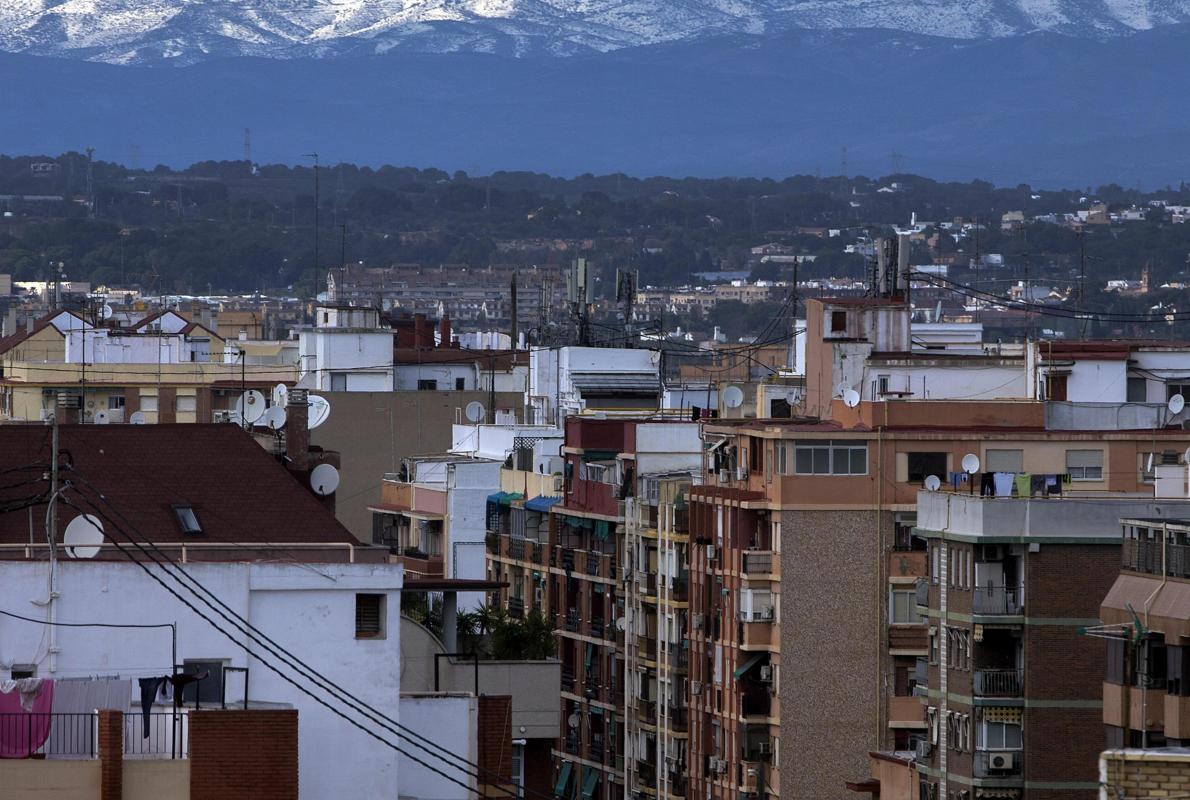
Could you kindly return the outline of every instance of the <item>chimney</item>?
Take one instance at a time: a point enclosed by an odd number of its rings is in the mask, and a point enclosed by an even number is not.
[[[289,469],[296,472],[306,472],[309,464],[309,422],[308,393],[306,389],[290,388],[288,396],[286,427],[286,453]]]
[[[427,319],[425,314],[416,312],[413,316],[414,327],[413,346],[417,348],[422,348],[427,346]]]
[[[451,326],[449,316],[444,312],[439,322],[439,331],[440,347],[451,347]]]
[[[55,413],[60,424],[76,424],[80,422],[82,413],[82,396],[78,393],[68,390],[58,390],[56,398],[57,407]]]
[[[34,318],[31,316],[26,319],[26,334],[32,334],[34,328],[35,322]]]

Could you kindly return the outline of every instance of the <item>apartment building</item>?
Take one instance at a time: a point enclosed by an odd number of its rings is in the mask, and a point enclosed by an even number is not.
[[[929,578],[920,582],[918,603],[929,618],[929,654],[918,663],[917,693],[926,699],[928,734],[916,742],[920,797],[953,800],[988,797],[1030,800],[1057,798],[1088,800],[1099,796],[1098,759],[1104,741],[1096,723],[1107,714],[1103,685],[1104,647],[1085,630],[1097,624],[1099,601],[1119,573],[1120,518],[1182,516],[1190,505],[1186,500],[1128,497],[1103,492],[1078,496],[986,497],[958,493],[922,492],[918,504],[918,533],[929,541]]]
[[[1120,520],[1123,532],[1118,576],[1103,600],[1100,616],[1107,627],[1099,632],[1106,640],[1106,667],[1102,684],[1103,714],[1108,749],[1190,747],[1190,518],[1182,516],[1146,514]],[[1178,489],[1185,489],[1185,469],[1179,469]],[[1132,765],[1121,764],[1121,774]]]
[[[1024,478],[1025,495],[1033,493],[1033,476],[1065,497],[1112,492],[1152,498],[1155,476],[1149,465],[1171,457],[1176,463],[1190,436],[1179,427],[1125,430],[1061,429],[1048,426],[1046,403],[1008,402],[889,400],[849,408],[836,400],[829,419],[716,421],[704,425],[707,460],[705,485],[690,493],[692,553],[692,616],[702,612],[702,631],[692,636],[691,682],[701,681],[704,698],[692,703],[692,788],[698,796],[735,797],[741,789],[758,792],[749,772],[767,750],[764,791],[792,797],[840,797],[846,781],[870,772],[866,751],[905,751],[927,731],[926,712],[913,696],[918,658],[928,657],[928,627],[915,605],[915,580],[928,574],[925,541],[918,533],[918,492],[931,474],[954,494],[980,495],[998,472],[1010,495]],[[968,453],[978,457],[983,472],[968,477],[961,464]],[[768,653],[759,662],[749,663],[756,652]],[[742,714],[746,706],[768,713]],[[754,727],[741,731],[741,717]]]

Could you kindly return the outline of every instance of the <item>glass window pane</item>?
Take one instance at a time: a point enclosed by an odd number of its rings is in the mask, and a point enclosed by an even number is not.
[[[812,470],[814,474],[830,474],[830,450],[827,448],[816,448],[813,450],[814,458],[814,466]]]
[[[866,447],[852,449],[851,454],[851,474],[865,474],[867,471],[867,452]]]
[[[813,451],[799,446],[796,450],[796,472],[799,474],[811,474],[813,471]]]

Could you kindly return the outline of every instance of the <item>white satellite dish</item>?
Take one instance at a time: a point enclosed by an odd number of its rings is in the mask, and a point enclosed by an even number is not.
[[[1183,455],[1183,464],[1190,464],[1190,448],[1187,448]]]
[[[859,405],[861,399],[859,393],[852,389],[848,389],[843,396],[843,401],[846,406],[850,408],[853,408]]]
[[[850,385],[846,382],[840,382],[836,388],[836,394],[841,397],[850,389]]]
[[[941,486],[941,481],[939,477],[934,475],[928,475],[924,481],[924,485],[927,490],[931,492],[936,492]]]
[[[94,415],[93,422],[98,425],[105,425],[111,423],[111,417],[107,411],[99,411]]]
[[[1154,464],[1154,453],[1149,453],[1146,460],[1145,472],[1150,474],[1153,470]]]
[[[284,408],[288,403],[288,387],[283,383],[279,383],[272,389],[272,405],[276,407],[280,407]]]
[[[111,318],[115,314],[113,309],[110,305],[106,304],[101,307],[100,314],[101,319],[106,320]]]
[[[475,401],[468,403],[465,409],[465,415],[468,420],[473,423],[478,423],[484,419],[486,414],[486,410],[482,403]]]
[[[738,408],[744,403],[744,392],[737,386],[732,385],[725,388],[723,395],[723,399],[724,405],[728,408]]]
[[[977,455],[970,453],[963,457],[961,464],[964,471],[969,474],[974,474],[980,470],[980,460]]]
[[[626,630],[627,626],[626,618],[622,617],[616,618],[615,625],[617,630],[622,632]]]
[[[85,559],[93,558],[99,553],[104,540],[102,524],[98,517],[91,515],[84,514],[74,518],[67,526],[64,532],[63,541],[67,554],[72,558]]]
[[[247,423],[254,424],[260,420],[266,412],[267,408],[264,395],[256,390],[248,390],[236,401],[236,412]]]
[[[569,727],[573,729],[578,728],[580,722],[580,718],[578,713],[573,713],[568,716],[567,721]]]
[[[136,411],[131,414],[129,420],[130,424],[139,425],[147,424],[147,417],[145,413],[141,411]]]
[[[317,466],[312,470],[310,477],[310,483],[316,494],[323,496],[332,494],[337,490],[340,480],[339,472],[333,465],[324,463]]]
[[[263,420],[264,424],[270,429],[275,431],[284,427],[286,423],[287,415],[284,407],[275,405],[268,409],[264,415]]]
[[[330,404],[325,398],[315,395],[308,395],[308,425],[309,429],[314,429],[325,423],[329,417],[330,413]]]
[[[1168,400],[1168,410],[1172,415],[1176,415],[1180,413],[1184,410],[1186,403],[1185,398],[1180,394],[1175,394]]]

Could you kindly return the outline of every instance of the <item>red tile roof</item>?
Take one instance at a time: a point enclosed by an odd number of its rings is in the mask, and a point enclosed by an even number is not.
[[[234,543],[345,544],[358,542],[323,504],[249,435],[236,426],[224,424],[161,424],[157,425],[62,425],[60,432],[61,475],[84,488],[87,480],[146,537],[155,542]],[[49,464],[51,428],[37,424],[0,425],[0,444],[5,469],[31,464]],[[45,482],[13,487],[16,482],[38,477],[38,472],[0,474],[0,504],[47,491]],[[0,544],[29,542],[29,511],[0,513]],[[179,505],[191,505],[203,531],[199,534],[183,534],[173,508]],[[44,542],[45,505],[33,507],[34,539]],[[94,492],[83,489],[68,489],[63,497],[85,507],[79,492],[94,498]],[[256,560],[230,548],[218,556],[228,560]],[[79,512],[65,504],[59,507],[63,526]],[[292,557],[302,560],[301,550],[295,550]]]
[[[0,354],[5,353],[40,331],[52,326],[52,320],[61,314],[61,310],[55,310],[35,321],[31,330],[23,329],[15,333],[0,339]],[[67,312],[81,321],[83,319],[72,312]]]

